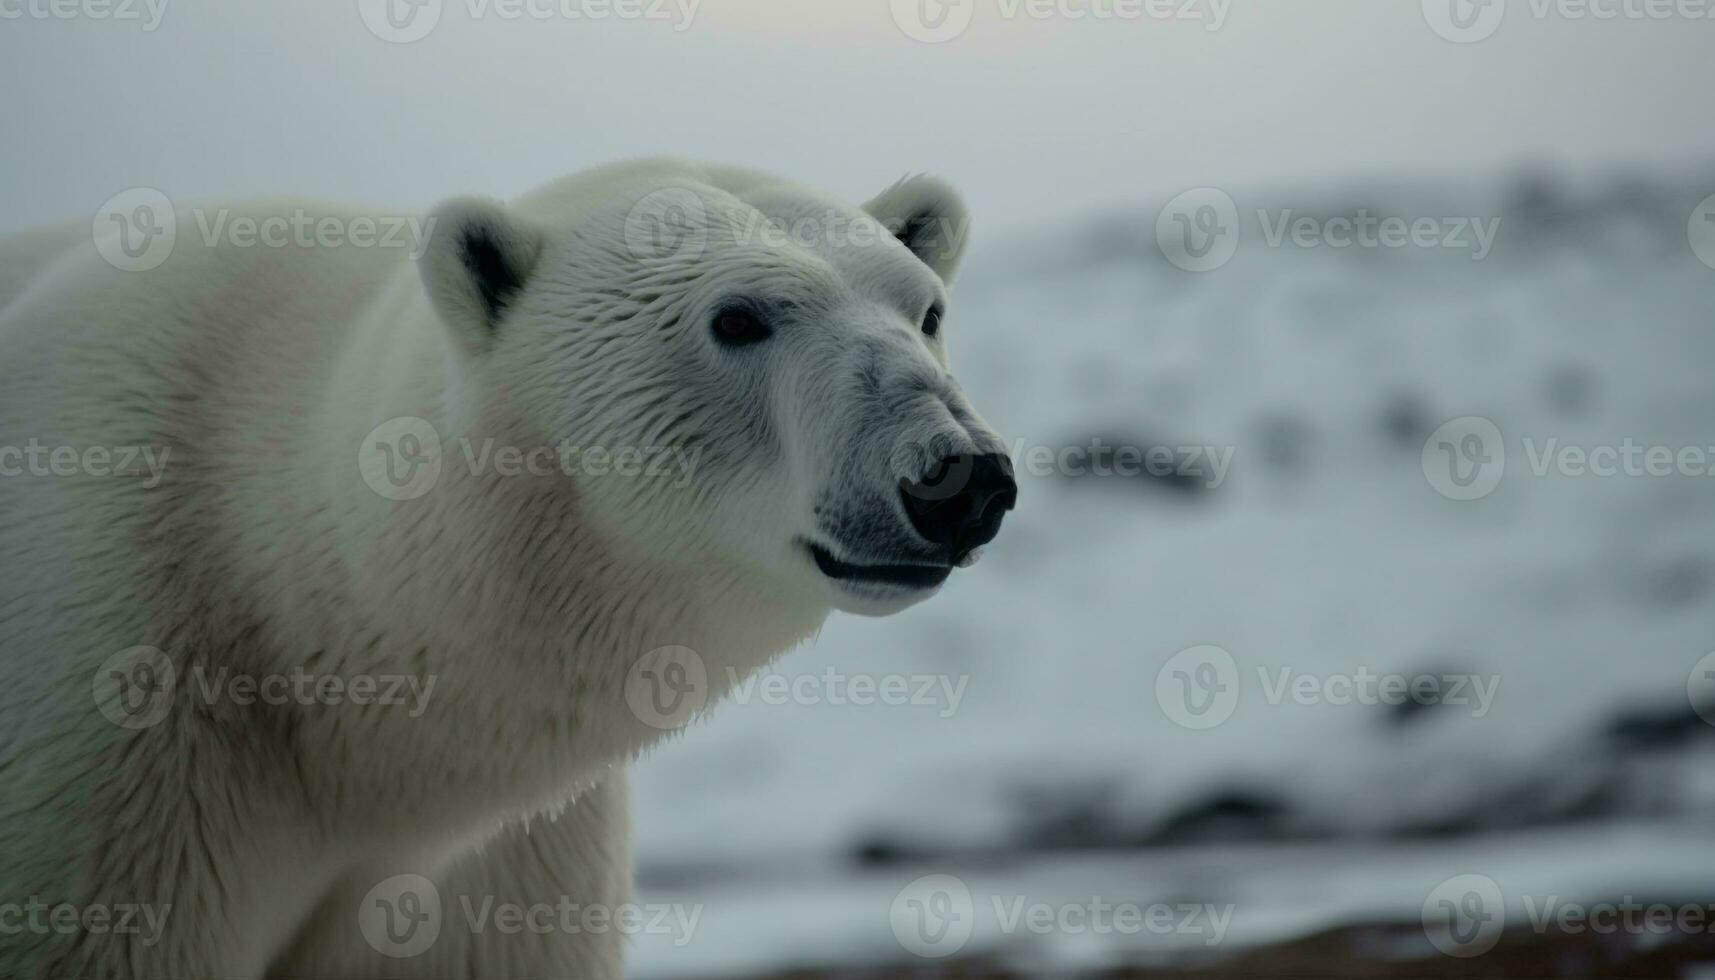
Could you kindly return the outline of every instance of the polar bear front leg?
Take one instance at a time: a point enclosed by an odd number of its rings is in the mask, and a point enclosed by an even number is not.
[[[508,827],[479,849],[454,857],[439,871],[400,864],[371,865],[349,878],[326,900],[269,973],[271,980],[371,979],[464,980],[618,980],[622,977],[626,930],[616,926],[614,915],[630,902],[631,879],[628,852],[627,777],[617,768],[553,819],[542,817]]]

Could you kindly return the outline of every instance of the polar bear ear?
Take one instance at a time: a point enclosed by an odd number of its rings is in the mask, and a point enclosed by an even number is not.
[[[905,246],[948,284],[952,282],[963,256],[969,229],[969,216],[963,200],[950,184],[933,176],[919,175],[904,178],[864,205],[865,210],[898,238]]]
[[[428,219],[428,245],[418,261],[419,272],[433,306],[466,353],[477,355],[490,350],[508,307],[523,287],[539,259],[543,244],[542,230],[513,216],[500,202],[480,198],[460,198],[445,202],[432,211]]]

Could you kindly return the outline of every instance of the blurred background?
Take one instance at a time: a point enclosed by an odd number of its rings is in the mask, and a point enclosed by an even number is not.
[[[1715,977],[1715,127],[1715,4],[1698,0],[839,0],[365,0],[269,5],[193,0],[0,0],[0,62],[7,77],[0,232],[96,213],[117,193],[144,186],[190,202],[274,193],[415,209],[466,192],[512,197],[567,171],[662,152],[762,167],[861,201],[909,171],[935,171],[964,189],[979,223],[947,322],[956,374],[1016,450],[1021,506],[987,556],[928,604],[885,622],[844,618],[637,767],[633,783],[638,899],[696,924],[642,930],[632,960],[638,977]]]

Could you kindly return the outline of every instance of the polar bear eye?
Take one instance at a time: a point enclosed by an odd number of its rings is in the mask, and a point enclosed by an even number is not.
[[[768,339],[772,332],[752,313],[744,309],[730,308],[717,313],[713,322],[713,331],[717,341],[728,346],[746,346]]]
[[[937,336],[941,326],[942,312],[939,306],[931,308],[925,316],[922,325],[922,330],[925,335],[931,337]]]

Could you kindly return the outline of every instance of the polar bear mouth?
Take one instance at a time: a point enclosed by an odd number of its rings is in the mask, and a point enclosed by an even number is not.
[[[948,578],[952,570],[952,565],[928,564],[860,564],[840,560],[825,548],[812,542],[805,542],[806,546],[819,570],[828,578],[839,582],[889,585],[901,588],[922,590],[938,587]]]

